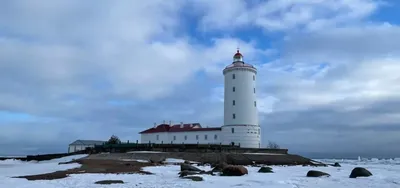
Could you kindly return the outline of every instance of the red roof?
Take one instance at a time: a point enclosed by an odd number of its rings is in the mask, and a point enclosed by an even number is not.
[[[234,56],[243,56],[239,51],[238,49],[237,52]]]
[[[205,131],[217,131],[222,129],[220,128],[215,127],[211,128],[202,128],[200,124],[198,123],[194,123],[190,124],[186,124],[180,125],[182,124],[176,124],[171,126],[167,124],[161,124],[155,127],[140,132],[140,134],[147,133],[152,133],[171,132],[178,132]]]

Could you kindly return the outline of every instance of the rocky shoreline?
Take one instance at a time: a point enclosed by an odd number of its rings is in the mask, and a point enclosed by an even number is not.
[[[217,163],[195,163],[187,161],[183,162],[170,163],[164,160],[160,161],[150,159],[146,162],[140,161],[117,159],[92,159],[94,158],[89,156],[83,158],[58,164],[61,165],[76,163],[80,164],[80,167],[67,170],[35,175],[19,176],[12,178],[23,178],[29,180],[52,180],[65,178],[72,174],[83,174],[87,173],[108,174],[138,174],[151,175],[151,172],[143,171],[143,167],[166,165],[164,164],[180,165],[181,170],[178,174],[179,178],[189,179],[196,181],[203,181],[203,179],[200,175],[204,174],[214,176],[216,175],[221,176],[241,176],[249,173],[248,172],[247,168],[251,166],[254,167],[259,167],[258,173],[274,173],[273,168],[263,164],[241,165],[229,164],[224,161],[221,161]],[[350,178],[363,177],[367,177],[372,175],[369,171],[363,168],[357,167],[351,173]],[[308,177],[315,177],[330,176],[330,174],[321,171],[311,170],[305,175]],[[124,183],[120,180],[104,180],[95,183],[102,184]],[[209,171],[200,170],[200,167],[205,165],[210,165],[213,169]],[[330,165],[336,167],[340,167],[340,164],[336,163]]]
[[[257,164],[262,165],[286,165],[321,166],[328,166],[320,162],[309,159],[298,155],[286,154],[272,154],[246,153],[205,153],[183,152],[134,152],[132,153],[107,153],[93,154],[86,157],[87,159],[106,160],[142,160],[158,162],[164,161],[167,158],[172,158],[185,160],[190,161],[195,161],[204,164],[216,164],[222,162],[229,164],[236,165],[245,165],[245,166]]]

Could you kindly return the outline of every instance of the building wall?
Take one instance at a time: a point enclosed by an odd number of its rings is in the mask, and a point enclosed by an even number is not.
[[[166,143],[170,142],[168,135],[168,133],[149,133],[145,134],[141,134],[141,143],[150,143],[148,142],[155,143]]]
[[[240,143],[240,147],[245,148],[260,148],[261,146],[261,131],[260,126],[256,125],[239,125],[235,126],[223,126],[221,131],[222,139],[223,137],[223,142],[221,142],[225,145],[230,144],[239,145]]]
[[[246,69],[241,68],[235,69],[225,73],[224,103],[224,125],[259,125],[258,120],[258,113],[256,99],[256,92],[257,94],[256,85],[256,73]],[[235,75],[235,79],[233,79],[233,75]],[[253,81],[253,75],[255,79]],[[235,89],[233,92],[233,87]]]
[[[187,144],[218,144],[222,142],[221,137],[221,131],[217,130],[219,131],[197,131],[181,132],[159,133],[153,133],[141,134],[141,143],[149,143],[149,141],[152,143],[161,143],[162,140],[163,142],[164,143],[171,143],[182,144],[182,143]],[[159,138],[157,141],[157,135],[159,135],[158,138]],[[206,140],[206,136],[207,134],[207,138]]]
[[[69,153],[75,152],[78,151],[85,150],[86,147],[92,147],[93,149],[94,145],[69,145],[68,152]]]

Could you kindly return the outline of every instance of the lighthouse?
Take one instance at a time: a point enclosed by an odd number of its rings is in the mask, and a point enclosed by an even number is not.
[[[227,144],[239,146],[243,148],[261,148],[261,132],[258,120],[258,114],[256,97],[257,89],[256,91],[257,70],[254,66],[247,64],[243,61],[243,56],[238,49],[234,55],[232,64],[225,67],[223,71],[224,79],[224,124],[221,129],[221,133],[223,138],[223,144]]]

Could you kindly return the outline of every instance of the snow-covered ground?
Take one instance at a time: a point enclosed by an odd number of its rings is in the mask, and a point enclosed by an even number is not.
[[[388,160],[322,160],[329,163],[339,162],[343,167],[308,167],[296,166],[288,167],[272,166],[275,173],[269,174],[257,173],[258,168],[248,166],[249,174],[241,177],[226,177],[202,175],[205,181],[199,182],[178,178],[178,173],[181,168],[177,165],[172,165],[153,167],[147,167],[143,169],[155,173],[155,175],[150,175],[128,174],[123,175],[109,174],[86,174],[72,175],[66,178],[57,180],[46,180],[30,181],[23,179],[8,178],[11,176],[42,173],[76,167],[78,165],[57,165],[61,161],[67,161],[71,158],[77,158],[82,156],[73,156],[71,157],[48,161],[49,162],[34,162],[0,161],[0,187],[27,188],[50,188],[83,187],[87,188],[96,187],[111,187],[118,188],[127,187],[166,188],[170,187],[179,188],[202,188],[249,187],[256,188],[260,187],[279,188],[335,188],[339,187],[354,188],[362,187],[365,188],[393,188],[400,187],[400,159]],[[348,178],[351,171],[356,166],[365,167],[373,173],[372,177],[352,179]],[[331,177],[323,178],[309,178],[305,177],[307,171],[312,169],[315,170],[320,170],[331,174]],[[93,183],[100,180],[111,180],[123,180],[126,184],[119,184],[102,186]],[[211,167],[200,167],[208,171]],[[169,161],[181,161],[176,159],[169,159]]]
[[[74,164],[70,164],[58,165],[58,163],[62,162],[66,162],[70,161],[74,159],[77,159],[88,156],[86,154],[84,155],[76,155],[60,158],[47,161],[40,161],[42,162],[32,161],[27,162],[16,160],[8,160],[0,161],[0,187],[2,187],[1,184],[4,178],[9,177],[25,175],[32,175],[63,170],[79,167],[80,165],[76,163]]]

